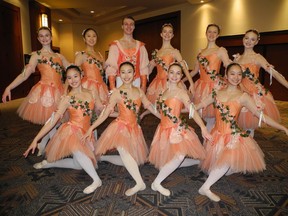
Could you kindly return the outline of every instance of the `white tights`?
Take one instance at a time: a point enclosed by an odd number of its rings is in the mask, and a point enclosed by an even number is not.
[[[85,188],[83,192],[87,194],[91,193],[95,191],[97,187],[101,186],[102,183],[90,158],[82,152],[81,151],[77,151],[73,153],[73,158],[67,158],[63,159],[53,162],[49,163],[45,160],[40,163],[35,164],[34,166],[36,169],[43,168],[50,168],[54,167],[61,168],[67,168],[79,170],[84,169],[85,172],[93,179],[93,183],[89,186]]]
[[[220,197],[215,194],[212,191],[211,193],[210,187],[215,183],[223,176],[226,174],[229,169],[229,167],[228,166],[224,166],[224,167],[213,169],[210,173],[206,181],[205,182],[198,191],[201,195],[205,195],[206,196],[213,201],[217,202],[220,201]]]

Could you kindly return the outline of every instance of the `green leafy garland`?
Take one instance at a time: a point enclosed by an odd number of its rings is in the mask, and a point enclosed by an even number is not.
[[[70,103],[73,108],[77,109],[81,109],[83,113],[83,116],[88,116],[93,113],[92,112],[92,111],[89,106],[89,102],[87,101],[84,102],[81,100],[76,101],[75,96],[71,96],[69,103]]]
[[[124,104],[128,109],[133,111],[136,116],[136,118],[139,125],[140,122],[140,118],[138,117],[140,117],[137,111],[137,104],[135,103],[134,102],[132,99],[128,99],[127,94],[127,92],[125,92],[122,90],[120,90],[120,93],[123,99]]]
[[[47,64],[51,66],[51,68],[56,69],[54,70],[62,76],[64,74],[65,70],[66,69],[57,62],[55,62],[57,63],[53,62],[53,57],[48,58],[44,56],[43,55],[41,59],[37,59],[37,63],[40,64]],[[41,52],[39,49],[37,52],[38,56],[39,54],[40,56]]]
[[[152,54],[150,55],[152,55],[152,59],[154,60],[156,64],[160,65],[163,69],[164,71],[168,72],[168,68],[166,64],[165,63],[162,58],[158,57],[157,54],[158,50],[153,50]]]
[[[99,69],[101,75],[102,77],[105,73],[105,70],[104,69],[101,61],[95,58],[87,53],[88,57],[86,61],[90,64],[95,64]],[[82,51],[82,55],[83,54],[86,52]]]

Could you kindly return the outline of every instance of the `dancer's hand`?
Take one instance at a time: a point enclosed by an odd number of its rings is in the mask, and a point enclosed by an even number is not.
[[[8,101],[12,100],[11,99],[11,93],[10,89],[6,88],[2,96],[2,100],[4,104],[5,103],[8,102],[6,100],[8,96]]]
[[[189,90],[189,91],[193,96],[195,94],[195,90],[194,85],[190,85]]]
[[[26,158],[29,154],[32,149],[32,153],[33,155],[37,146],[37,142],[35,141],[33,141],[28,148],[23,154],[24,157]]]
[[[209,140],[211,143],[213,141],[213,137],[212,136],[208,131],[206,128],[201,130],[202,134],[202,137],[205,139]]]
[[[92,139],[93,130],[92,130],[89,128],[86,133],[85,133],[81,139],[81,142],[84,143],[85,143],[87,139],[90,140]]]

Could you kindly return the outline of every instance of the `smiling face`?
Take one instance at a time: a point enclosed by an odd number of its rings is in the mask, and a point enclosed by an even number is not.
[[[84,42],[88,45],[91,46],[95,46],[95,45],[97,41],[97,35],[95,31],[91,29],[92,30],[87,30],[89,31],[85,32],[84,38]]]
[[[131,84],[133,82],[134,76],[134,69],[132,65],[128,64],[124,64],[120,66],[120,77],[123,83],[126,84]]]
[[[38,36],[38,40],[43,46],[46,45],[50,45],[52,40],[52,36],[50,31],[46,29],[41,29],[40,31],[39,29]]]
[[[81,86],[81,75],[79,71],[74,68],[70,68],[72,69],[68,69],[67,72],[66,76],[67,76],[66,80],[71,88],[79,88],[77,87]]]
[[[135,28],[135,24],[134,20],[128,18],[124,18],[122,25],[122,27],[124,34],[128,35],[132,35]]]
[[[163,40],[167,40],[167,41],[171,40],[174,36],[173,29],[171,26],[165,26],[165,28],[164,26],[160,35],[161,36]]]
[[[251,32],[248,32],[244,35],[243,40],[243,44],[245,48],[253,48],[258,42],[259,41],[258,36],[255,32],[249,31]]]
[[[242,80],[242,70],[240,66],[241,65],[235,64],[229,67],[228,65],[227,70],[226,77],[229,83],[236,86],[240,84]]]
[[[216,40],[219,36],[219,29],[215,26],[212,25],[208,27],[206,31],[206,35],[207,39],[209,42],[216,41]]]
[[[171,65],[168,71],[168,79],[170,83],[178,83],[182,78],[183,74],[181,66],[177,65]]]

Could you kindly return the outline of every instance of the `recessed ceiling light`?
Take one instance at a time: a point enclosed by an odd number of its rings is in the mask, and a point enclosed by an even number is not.
[[[204,3],[204,1],[202,0],[199,2]]]
[[[92,13],[92,14],[96,12],[92,10],[92,11],[89,12]]]
[[[60,19],[57,21],[61,22],[64,20]]]

